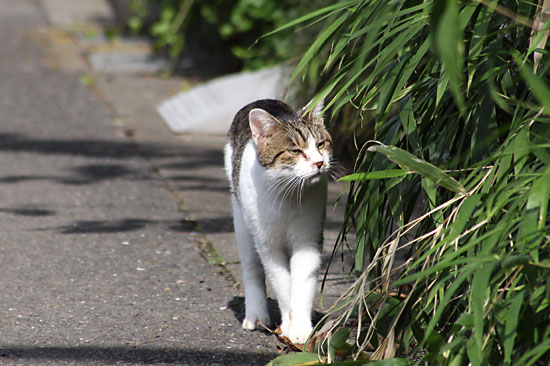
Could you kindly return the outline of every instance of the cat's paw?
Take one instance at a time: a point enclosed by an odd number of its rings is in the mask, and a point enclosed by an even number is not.
[[[309,322],[305,322],[301,324],[295,322],[290,324],[284,324],[281,326],[281,330],[284,336],[288,337],[291,342],[295,344],[304,344],[307,340],[309,336],[313,329]]]
[[[271,321],[268,315],[252,315],[254,316],[247,317],[243,320],[242,327],[243,329],[253,331],[251,330],[255,330],[258,326],[257,325],[258,321],[262,323],[264,326],[268,327],[271,325]]]
[[[243,329],[251,331],[256,329],[256,319],[252,320],[248,319],[244,319],[242,326]]]

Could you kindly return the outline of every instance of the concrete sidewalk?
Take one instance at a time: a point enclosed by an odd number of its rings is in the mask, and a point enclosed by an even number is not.
[[[89,365],[117,364],[248,365],[264,364],[276,356],[278,344],[274,337],[262,332],[246,332],[239,329],[245,308],[239,283],[240,271],[233,235],[228,191],[222,167],[223,136],[203,135],[173,136],[153,109],[160,101],[178,91],[186,80],[160,78],[144,73],[102,73],[91,70],[88,61],[91,41],[77,36],[93,19],[81,19],[78,12],[71,13],[71,23],[59,16],[64,1],[0,0],[0,189],[2,193],[0,208],[0,365],[34,365],[38,364]],[[329,213],[325,245],[329,252],[339,226],[342,211]],[[345,285],[338,267],[331,275],[326,299],[330,304]],[[101,12],[93,18],[105,21]],[[339,189],[332,187],[332,200]]]

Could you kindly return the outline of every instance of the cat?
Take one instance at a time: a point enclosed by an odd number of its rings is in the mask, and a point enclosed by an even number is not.
[[[248,104],[237,113],[230,127],[224,151],[225,169],[230,183],[236,239],[242,268],[245,297],[245,317],[241,327],[248,330],[256,330],[257,320],[266,325],[271,324],[268,312],[265,282],[265,276],[274,290],[281,313],[281,332],[294,343],[304,344],[312,330],[312,307],[317,281],[317,273],[320,266],[328,179],[331,166],[332,150],[332,140],[324,125],[323,102],[318,103],[305,115],[308,105],[298,112],[282,101],[265,99]]]

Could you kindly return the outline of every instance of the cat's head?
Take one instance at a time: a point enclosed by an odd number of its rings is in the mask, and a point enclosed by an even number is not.
[[[276,117],[264,110],[259,108],[252,109],[249,113],[249,123],[256,148],[258,160],[263,167],[274,177],[285,177],[289,176],[298,178],[302,181],[315,181],[328,172],[330,168],[332,152],[332,140],[324,125],[324,120],[322,114],[323,102],[319,102],[307,113],[309,104],[297,113],[286,114]]]

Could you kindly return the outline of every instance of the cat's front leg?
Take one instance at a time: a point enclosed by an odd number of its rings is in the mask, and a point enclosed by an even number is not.
[[[283,321],[281,328],[283,332],[293,343],[304,344],[312,331],[312,324],[311,320],[312,308],[317,282],[317,273],[321,262],[320,253],[316,245],[312,245],[297,249],[296,248],[290,259],[290,274],[291,278],[290,285],[290,308],[288,322]]]
[[[266,327],[270,327],[271,323],[270,317],[266,311],[264,311],[264,301],[260,298],[250,294],[253,292],[249,290],[248,292],[248,296],[245,297],[245,304],[246,314],[242,324],[242,328],[246,330],[255,330],[257,326],[258,321]]]
[[[245,318],[242,324],[242,328],[248,330],[253,330],[257,328],[257,321],[268,327],[272,324],[268,312],[264,272],[255,250],[253,248],[248,254],[246,259],[241,259],[243,274],[243,281],[245,293]]]
[[[242,324],[242,328],[249,330],[254,330],[257,326],[257,321],[262,322],[265,326],[269,326],[271,322],[268,312],[264,270],[253,241],[253,238],[244,220],[240,206],[236,199],[233,197],[234,222],[238,251],[241,262],[243,284],[245,296],[245,317]]]

